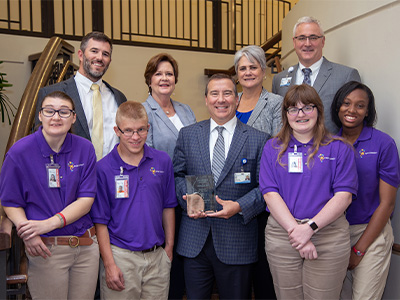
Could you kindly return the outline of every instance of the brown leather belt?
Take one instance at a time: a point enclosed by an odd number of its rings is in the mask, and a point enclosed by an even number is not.
[[[152,248],[144,250],[141,250],[142,253],[145,253],[152,252],[159,248],[160,247],[162,246],[156,245],[152,247]]]
[[[89,246],[93,244],[93,241],[91,237],[95,236],[96,234],[95,228],[94,226],[89,229],[81,236],[80,237],[74,236],[67,236],[45,237],[41,237],[42,241],[47,245],[64,245],[72,247],[70,248],[75,248],[79,246]]]

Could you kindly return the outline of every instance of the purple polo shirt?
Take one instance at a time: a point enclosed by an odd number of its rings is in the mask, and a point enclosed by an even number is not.
[[[294,218],[302,219],[314,217],[327,203],[332,198],[336,192],[349,192],[356,196],[357,192],[358,184],[354,153],[350,146],[341,141],[336,140],[327,145],[320,147],[317,153],[314,157],[314,162],[311,168],[307,167],[306,163],[309,151],[312,146],[313,140],[304,145],[292,136],[288,148],[280,160],[287,166],[283,167],[277,162],[278,154],[280,149],[276,139],[270,139],[266,144],[264,148],[261,160],[260,173],[260,189],[263,195],[269,192],[276,192],[280,194]],[[294,152],[294,145],[297,145],[297,152],[303,152],[303,173],[289,173],[287,165],[288,163],[288,152]]]
[[[356,162],[359,181],[359,185],[357,201],[353,202],[347,210],[346,217],[350,225],[361,224],[368,224],[373,214],[380,203],[379,192],[379,183],[380,179],[398,189],[400,182],[400,167],[398,151],[394,140],[388,135],[372,127],[365,126],[357,140],[353,145],[356,150]],[[338,134],[342,136],[342,129]]]
[[[165,236],[162,224],[163,209],[177,207],[172,162],[167,153],[148,147],[145,143],[144,148],[144,155],[138,167],[127,164],[119,157],[117,146],[97,164],[97,172],[98,192],[91,211],[93,222],[107,225],[110,238],[110,243],[119,247],[133,251],[147,250],[155,245],[162,245],[165,240]],[[120,174],[121,165],[123,169],[123,175],[129,175],[129,198],[121,199],[115,199],[115,176]]]
[[[0,197],[2,205],[8,207],[23,207],[28,220],[44,220],[56,214],[81,197],[95,197],[96,191],[96,172],[95,168],[96,162],[95,151],[90,141],[78,136],[68,133],[59,153],[55,153],[47,143],[42,133],[42,126],[36,132],[21,139],[12,146],[6,155],[0,175]],[[82,235],[89,228],[93,226],[90,215],[86,214],[78,220],[63,228],[54,230],[41,236]],[[46,167],[50,162],[50,155],[54,156],[54,162],[60,164],[60,188],[49,188]]]

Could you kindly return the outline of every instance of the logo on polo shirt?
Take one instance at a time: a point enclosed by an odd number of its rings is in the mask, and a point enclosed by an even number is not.
[[[335,160],[335,158],[324,156],[324,154],[319,154],[318,157],[319,158],[321,163],[325,162],[323,161],[326,160]]]
[[[68,166],[69,167],[71,172],[75,171],[74,170],[74,168],[84,166],[84,164],[75,164],[71,161],[69,161]]]
[[[164,173],[164,171],[158,170],[156,170],[153,166],[152,168],[151,166],[150,171],[155,177],[156,175],[156,173]]]
[[[366,152],[365,149],[361,149],[359,152],[360,156],[360,158],[363,158],[364,155],[373,155],[378,153],[376,152]]]

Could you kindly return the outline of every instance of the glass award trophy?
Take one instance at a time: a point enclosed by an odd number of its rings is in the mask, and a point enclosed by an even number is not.
[[[187,198],[187,211],[188,215],[195,214],[199,212],[212,213],[217,211],[217,203],[215,199],[214,192],[214,182],[213,175],[199,175],[197,176],[193,175],[185,176],[187,189],[186,200]]]

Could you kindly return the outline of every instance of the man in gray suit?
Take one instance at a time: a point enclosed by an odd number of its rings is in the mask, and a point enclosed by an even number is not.
[[[184,274],[188,299],[210,299],[214,280],[217,284],[220,299],[251,299],[251,272],[252,264],[257,261],[257,216],[266,208],[258,186],[259,165],[263,147],[269,135],[242,123],[235,116],[238,103],[238,97],[235,82],[227,74],[216,74],[211,77],[206,88],[206,105],[212,118],[183,128],[179,132],[173,160],[177,198],[184,211],[182,218],[177,248],[177,252],[184,257]],[[217,212],[206,215],[203,210],[188,213],[186,198],[187,189],[185,175],[213,175],[215,183],[214,190],[218,204]]]
[[[331,62],[321,55],[325,42],[325,38],[323,30],[320,23],[317,19],[307,16],[299,19],[294,27],[293,34],[293,40],[294,48],[299,59],[299,64],[292,66],[288,69],[274,76],[272,87],[272,92],[284,96],[291,85],[306,83],[314,87],[321,99],[324,105],[325,124],[328,130],[337,134],[338,128],[331,119],[330,112],[330,108],[335,94],[341,86],[350,81],[361,81],[360,76],[357,70],[352,68]]]
[[[76,121],[72,128],[72,132],[87,139],[91,140],[93,124],[93,111],[92,100],[93,92],[91,89],[92,84],[98,84],[101,97],[103,115],[103,150],[102,156],[107,155],[119,141],[114,132],[115,120],[115,115],[119,105],[127,100],[124,94],[118,90],[112,87],[102,79],[110,64],[112,51],[112,42],[103,32],[91,32],[82,39],[78,53],[80,64],[78,71],[74,77],[56,84],[45,87],[39,90],[35,121],[36,126],[39,122],[38,115],[43,98],[48,94],[54,91],[62,91],[69,95],[74,101],[76,114]]]

